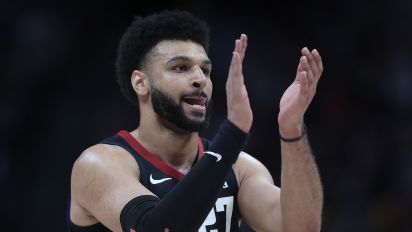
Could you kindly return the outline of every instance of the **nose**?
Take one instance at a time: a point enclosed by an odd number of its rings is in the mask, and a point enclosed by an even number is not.
[[[206,86],[207,82],[207,79],[201,68],[198,66],[197,66],[193,74],[192,82],[192,86],[198,89],[202,89]]]

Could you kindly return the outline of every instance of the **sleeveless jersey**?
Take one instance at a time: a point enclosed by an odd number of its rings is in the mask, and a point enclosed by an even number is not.
[[[127,131],[121,131],[116,135],[105,139],[100,143],[105,144],[120,146],[129,152],[135,159],[139,167],[140,173],[140,183],[161,199],[184,177],[184,175],[148,151]],[[232,168],[230,169],[220,192],[214,206],[211,210],[198,231],[201,232],[238,232],[239,228],[240,216],[237,205],[237,199],[238,187],[236,177]],[[100,223],[85,227],[81,227],[74,225],[70,222],[71,232],[95,232],[100,231],[105,232],[110,230],[105,227]],[[198,138],[198,153],[197,160],[202,157],[204,149],[208,148],[209,140]]]

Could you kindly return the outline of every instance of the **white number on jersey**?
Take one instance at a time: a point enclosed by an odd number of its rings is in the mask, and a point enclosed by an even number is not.
[[[215,207],[213,207],[202,225],[199,230],[199,232],[207,232],[206,227],[206,226],[210,226],[215,224],[216,222],[216,213],[225,211],[225,205],[226,207],[226,227],[225,232],[230,232],[231,224],[231,219],[233,210],[234,198],[233,196],[227,196],[229,197],[218,198],[215,204]],[[218,232],[218,230],[210,230],[210,232]],[[216,211],[215,213],[215,209],[216,207]]]

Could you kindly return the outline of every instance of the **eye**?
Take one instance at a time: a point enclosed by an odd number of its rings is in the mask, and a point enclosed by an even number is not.
[[[209,76],[211,71],[210,69],[206,68],[202,68],[202,72],[207,76]]]
[[[177,65],[173,67],[173,71],[174,70],[178,72],[184,72],[188,70],[187,66],[182,64],[178,65]]]

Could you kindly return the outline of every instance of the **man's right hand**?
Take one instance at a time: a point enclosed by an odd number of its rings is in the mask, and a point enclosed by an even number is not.
[[[240,129],[245,133],[249,133],[252,124],[253,118],[253,114],[250,105],[247,91],[244,82],[242,67],[242,63],[244,58],[247,45],[247,36],[243,33],[240,38],[236,40],[236,43],[231,62],[228,78],[226,84],[227,105],[228,115],[228,119]]]

